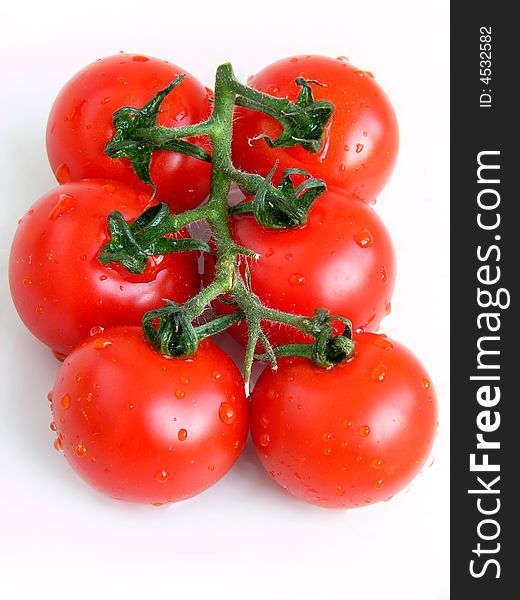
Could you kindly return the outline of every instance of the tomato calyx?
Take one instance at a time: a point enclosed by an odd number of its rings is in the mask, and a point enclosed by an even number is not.
[[[321,368],[329,368],[347,360],[353,355],[355,347],[353,339],[352,325],[349,319],[339,316],[331,316],[327,310],[319,308],[315,310],[313,318],[306,320],[306,332],[314,336],[314,342],[310,344],[288,344],[269,349],[266,353],[254,356],[259,360],[270,360],[274,369],[276,364],[272,357],[284,357],[295,356],[309,359]],[[332,323],[341,322],[343,329],[339,334]]]
[[[151,178],[150,171],[151,158],[154,151],[165,150],[179,152],[200,160],[210,162],[212,157],[196,144],[179,139],[170,140],[163,142],[151,139],[147,135],[151,128],[156,126],[161,104],[171,91],[181,84],[186,75],[181,74],[165,88],[161,90],[147,103],[140,109],[127,106],[119,109],[113,115],[115,134],[105,147],[105,154],[112,158],[128,158],[137,176],[145,183],[151,185],[155,193],[155,185]]]
[[[196,251],[211,252],[210,247],[202,240],[195,238],[186,238],[164,237],[168,234],[179,230],[176,219],[171,217],[168,205],[162,203],[153,206],[144,211],[139,217],[132,222],[127,222],[120,211],[114,211],[108,215],[108,227],[112,238],[103,248],[97,259],[104,265],[111,263],[120,263],[132,274],[142,274],[147,267],[149,257],[173,252]]]
[[[197,326],[192,323],[192,319],[187,309],[181,305],[170,300],[165,300],[165,306],[148,312],[144,315],[142,322],[143,331],[150,344],[160,353],[166,356],[177,357],[189,357],[195,353],[201,340],[216,334],[226,329],[243,318],[241,311],[237,311],[232,314],[219,317]]]
[[[277,161],[256,193],[252,201],[247,201],[234,206],[229,209],[229,214],[253,213],[258,223],[268,229],[280,229],[301,227],[306,224],[309,210],[314,202],[327,187],[323,180],[314,178],[305,170],[293,168],[284,171],[280,184],[275,188],[270,184],[278,165]],[[295,174],[306,178],[296,187],[291,178]],[[281,193],[273,193],[277,190]]]
[[[274,140],[266,134],[261,134],[255,137],[255,141],[263,138],[270,148],[288,148],[297,145],[312,153],[320,152],[323,144],[325,128],[329,121],[334,110],[334,105],[326,100],[315,101],[310,84],[323,85],[317,81],[297,77],[294,82],[301,88],[295,103],[274,97],[270,99],[261,99],[247,90],[242,90],[237,98],[236,105],[262,112],[276,119],[283,127],[282,133]]]

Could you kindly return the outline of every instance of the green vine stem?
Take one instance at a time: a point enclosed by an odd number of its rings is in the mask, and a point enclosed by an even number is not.
[[[199,207],[179,214],[170,214],[166,204],[155,205],[130,224],[118,212],[109,215],[110,239],[98,257],[103,264],[118,261],[134,272],[143,272],[150,255],[166,252],[193,250],[212,252],[203,240],[164,237],[196,221],[206,220],[211,228],[216,251],[215,278],[210,284],[182,306],[170,301],[162,308],[147,313],[143,319],[143,329],[150,342],[162,353],[174,356],[188,356],[195,352],[199,341],[243,320],[248,322],[248,339],[244,363],[244,376],[247,392],[258,341],[266,351],[256,359],[270,360],[274,369],[279,356],[306,356],[322,367],[329,367],[348,358],[354,352],[350,322],[342,317],[331,317],[325,309],[317,309],[312,318],[279,311],[264,306],[250,288],[247,260],[259,257],[253,252],[236,244],[230,234],[228,219],[231,212],[252,212],[262,226],[276,228],[300,226],[305,223],[310,206],[325,188],[325,183],[300,170],[288,169],[277,187],[271,184],[276,165],[266,178],[236,169],[232,163],[231,146],[234,106],[239,105],[266,113],[279,121],[284,130],[275,141],[264,136],[268,145],[282,147],[299,144],[311,152],[321,149],[325,127],[333,112],[333,106],[327,101],[314,102],[310,82],[299,78],[300,94],[295,103],[254,90],[236,80],[231,65],[226,63],[217,68],[212,115],[208,120],[184,127],[170,129],[156,124],[162,100],[182,82],[182,75],[149,101],[142,109],[124,107],[114,114],[115,136],[106,144],[105,152],[112,157],[129,159],[139,177],[153,186],[149,171],[152,153],[160,149],[181,152],[212,163],[209,201]],[[264,321],[283,323],[314,337],[313,344],[296,344],[273,348],[262,330]],[[220,296],[231,297],[236,310],[231,314],[198,325],[199,319],[214,300]],[[228,205],[228,197],[232,183],[238,183],[253,199],[232,210]],[[207,135],[211,144],[211,156],[184,139]],[[294,174],[305,177],[304,181],[295,187],[291,178]],[[334,331],[332,322],[343,322],[343,332]],[[245,277],[239,264],[245,262]]]

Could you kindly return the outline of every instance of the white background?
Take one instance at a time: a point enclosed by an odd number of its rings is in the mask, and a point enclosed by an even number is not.
[[[88,598],[138,598],[319,599],[338,598],[439,600],[449,597],[449,315],[448,311],[449,45],[448,1],[417,2],[413,0],[317,1],[264,0],[257,2],[153,0],[149,2],[93,0],[86,2],[1,2],[0,15],[0,332],[0,596],[11,600],[32,592],[33,597]],[[409,491],[388,502],[349,511],[321,509],[293,499],[266,477],[249,446],[231,472],[214,487],[193,499],[173,506],[158,508],[121,503],[101,496],[80,481],[53,447],[47,394],[59,364],[21,325],[11,304],[7,284],[6,260],[17,220],[38,197],[55,185],[46,157],[43,134],[52,100],[66,80],[87,63],[120,50],[153,55],[181,65],[211,87],[215,66],[229,59],[242,79],[275,60],[293,54],[346,55],[358,68],[372,70],[394,104],[400,126],[401,146],[397,168],[375,207],[391,232],[397,251],[398,277],[391,312],[381,330],[410,347],[425,363],[438,390],[440,426],[431,464],[413,483]]]

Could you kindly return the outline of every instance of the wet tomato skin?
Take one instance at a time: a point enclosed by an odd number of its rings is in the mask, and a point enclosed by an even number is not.
[[[326,308],[334,315],[339,315],[350,319],[355,329],[376,330],[389,310],[395,282],[396,269],[394,248],[388,231],[374,210],[364,202],[339,189],[328,189],[315,202],[310,210],[307,224],[297,229],[268,230],[259,225],[252,215],[238,215],[230,219],[230,228],[235,242],[256,251],[261,258],[249,261],[252,289],[266,306],[282,311],[311,316],[316,308]],[[310,337],[293,328],[265,322],[265,332],[273,345],[313,341]],[[205,256],[205,267],[204,281],[206,285],[213,279],[214,261],[211,256]],[[243,323],[228,330],[234,337],[244,343],[248,327]],[[218,313],[232,312],[233,307],[217,300],[213,304]]]
[[[103,246],[110,238],[106,218],[112,210],[119,210],[128,221],[134,219],[150,205],[150,196],[119,182],[108,180],[82,180],[57,187],[40,198],[21,219],[12,243],[9,268],[9,276],[12,298],[19,315],[31,333],[60,355],[65,355],[96,326],[137,325],[145,312],[163,305],[163,297],[183,302],[199,291],[200,279],[195,252],[174,253],[152,257],[143,275],[133,275],[120,265],[113,263],[105,266],[100,263],[97,257]]]
[[[349,361],[327,370],[318,368],[306,359],[290,358],[280,360],[277,372],[268,367],[262,372],[253,391],[251,405],[251,434],[260,460],[269,475],[281,486],[296,497],[318,506],[354,508],[389,499],[408,486],[428,459],[436,435],[437,419],[437,405],[435,392],[429,376],[420,362],[407,348],[383,335],[361,332],[355,337],[356,345],[355,354]]]
[[[157,58],[139,55],[122,53],[102,58],[85,67],[67,82],[56,98],[49,115],[46,138],[47,151],[51,167],[60,183],[87,178],[108,178],[120,181],[151,194],[151,188],[136,176],[128,159],[110,158],[104,152],[105,145],[114,136],[113,113],[120,108],[128,106],[140,109],[159,91],[163,89],[181,74],[186,74],[185,78],[167,97],[162,104],[157,124],[168,127],[187,126],[207,119],[211,111],[211,94],[196,78],[179,66]],[[210,164],[177,152],[159,151],[153,154],[150,169],[151,177],[157,188],[157,199],[169,204],[175,213],[197,206],[209,194]],[[196,143],[208,151],[207,140],[197,138]]]
[[[267,134],[271,139],[276,139],[282,131],[281,125],[274,119],[266,114],[241,107],[236,108],[233,143],[233,160],[241,169],[266,176],[278,159],[279,167],[274,179],[278,182],[284,169],[297,167],[308,171],[315,177],[323,179],[331,186],[339,187],[370,203],[374,202],[392,174],[397,157],[399,141],[398,125],[393,108],[385,93],[370,72],[361,70],[348,62],[344,57],[335,58],[313,55],[284,58],[265,67],[248,80],[248,85],[270,95],[296,101],[300,88],[295,81],[299,77],[320,82],[322,86],[310,83],[315,100],[329,100],[336,108],[325,131],[323,148],[318,153],[311,153],[298,146],[287,148],[270,148],[259,135]]]
[[[231,358],[209,340],[203,340],[193,358],[167,358],[152,350],[139,328],[114,327],[87,338],[74,349],[61,365],[52,393],[52,410],[59,447],[72,467],[86,482],[107,495],[123,500],[155,504],[179,501],[197,494],[215,483],[231,468],[243,449],[248,431],[248,408],[241,375]]]

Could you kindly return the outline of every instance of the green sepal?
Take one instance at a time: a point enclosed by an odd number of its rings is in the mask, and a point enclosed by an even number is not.
[[[325,129],[334,111],[334,105],[326,100],[315,101],[310,84],[323,85],[318,82],[298,77],[295,81],[301,88],[296,102],[287,109],[282,111],[277,118],[283,127],[282,133],[274,141],[266,134],[259,135],[254,139],[264,139],[271,148],[286,148],[299,145],[311,153],[316,153],[320,151],[323,145]],[[262,110],[259,105],[256,110]]]
[[[233,313],[217,317],[207,322],[197,326],[193,325],[183,306],[171,300],[164,300],[165,306],[148,312],[143,316],[142,327],[144,334],[154,349],[164,355],[175,357],[185,357],[192,356],[196,351],[200,341],[223,331],[245,318],[243,313],[240,309]]]
[[[174,252],[199,251],[211,253],[211,249],[207,243],[197,238],[178,238],[164,237],[168,227],[167,222],[170,216],[169,208],[166,204],[163,203],[150,207],[131,223],[127,222],[120,211],[114,211],[108,215],[108,225],[111,235],[111,239],[103,248],[97,259],[104,265],[115,262],[122,264],[130,273],[137,274],[143,273],[148,263],[148,256],[160,255]]]
[[[253,213],[259,224],[268,229],[280,229],[302,227],[307,221],[308,213],[313,203],[327,189],[324,181],[313,177],[305,170],[292,168],[284,170],[280,184],[275,188],[271,182],[278,165],[277,161],[260,186],[252,201],[245,202],[234,206],[229,209],[229,214]],[[299,185],[295,186],[290,176],[297,175],[307,177]]]
[[[114,112],[113,119],[115,134],[105,146],[105,154],[112,158],[128,158],[136,174],[143,182],[152,186],[155,192],[155,186],[151,178],[150,171],[151,158],[154,151],[163,150],[180,152],[203,161],[211,162],[211,156],[198,146],[184,140],[173,140],[160,144],[141,139],[136,133],[140,130],[149,129],[156,126],[161,104],[169,93],[183,81],[185,75],[181,74],[165,88],[161,90],[147,103],[140,109],[132,107],[123,107]]]
[[[354,354],[355,344],[352,337],[352,325],[349,319],[338,316],[330,316],[328,311],[324,309],[316,309],[311,324],[312,334],[315,338],[313,343],[305,344],[289,344],[276,347],[270,351],[255,357],[260,360],[272,360],[272,353],[277,357],[302,357],[311,360],[318,366],[322,368],[329,368],[347,360]],[[343,324],[343,331],[335,336],[331,322],[338,321]]]
[[[142,322],[142,328],[145,335],[152,347],[162,354],[175,357],[184,357],[193,355],[197,349],[199,340],[195,329],[182,306],[175,302],[169,300],[165,300],[166,304],[164,307],[147,312],[143,317]],[[156,328],[154,321],[158,324]]]

